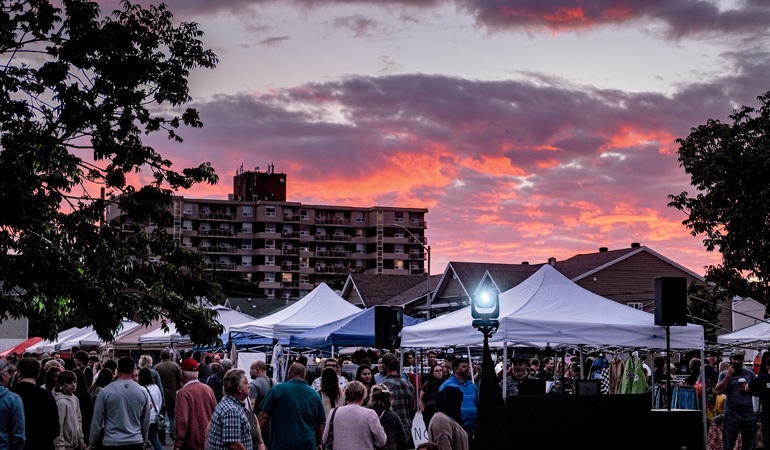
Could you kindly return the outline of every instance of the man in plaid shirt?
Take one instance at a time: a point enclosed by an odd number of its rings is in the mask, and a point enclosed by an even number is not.
[[[411,436],[412,422],[417,409],[416,406],[414,387],[400,375],[400,364],[398,358],[394,355],[390,353],[383,356],[382,362],[388,377],[381,384],[389,389],[392,394],[392,409],[399,417],[403,425],[406,435],[410,437],[409,441],[411,442]]]
[[[246,412],[245,401],[248,397],[250,388],[245,372],[239,369],[229,370],[223,380],[223,387],[225,395],[214,411],[210,424],[208,439],[208,450],[253,450],[251,427]],[[265,444],[259,441],[257,450],[265,450]],[[259,434],[258,429],[255,436]]]

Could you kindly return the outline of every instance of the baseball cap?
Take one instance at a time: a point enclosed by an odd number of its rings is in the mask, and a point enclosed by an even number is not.
[[[743,360],[745,355],[744,356],[744,352],[740,350],[736,350],[731,353],[730,357],[735,359],[739,359]]]
[[[198,362],[191,358],[187,358],[182,362],[181,369],[183,371],[199,371],[199,367]]]

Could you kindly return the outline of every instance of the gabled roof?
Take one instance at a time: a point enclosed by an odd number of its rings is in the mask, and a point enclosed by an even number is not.
[[[641,246],[615,250],[601,251],[596,253],[582,254],[576,255],[564,261],[556,262],[554,267],[573,281],[577,282],[579,280],[642,252],[646,252],[660,259],[699,280],[705,282],[705,279],[700,275],[645,246]]]
[[[360,274],[349,274],[342,291],[342,297],[347,298],[352,290],[356,291],[363,302],[363,306],[366,308],[378,305],[391,305],[396,304],[389,301],[393,298],[416,286],[423,285],[423,291],[426,284],[426,280],[424,276],[404,275]]]
[[[474,293],[486,273],[490,275],[499,289],[503,292],[517,285],[538,270],[543,265],[488,263],[462,262],[453,261],[448,263],[447,269],[442,277],[440,284],[444,283],[446,275],[453,272],[468,297]]]

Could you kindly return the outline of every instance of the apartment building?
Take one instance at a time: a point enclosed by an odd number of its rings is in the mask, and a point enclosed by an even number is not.
[[[342,280],[351,273],[391,274],[424,276],[426,272],[426,208],[332,206],[328,205],[310,205],[287,201],[287,174],[276,173],[271,165],[266,172],[239,170],[233,179],[233,194],[226,200],[175,197],[173,201],[174,226],[167,231],[185,247],[203,253],[209,270],[258,283],[260,293],[269,298],[297,299],[305,295],[323,281]]]

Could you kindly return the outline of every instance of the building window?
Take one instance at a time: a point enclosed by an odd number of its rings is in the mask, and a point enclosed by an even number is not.
[[[364,228],[357,228],[356,231],[356,237],[359,238],[365,238],[366,236],[366,232]]]
[[[252,247],[252,240],[250,239],[245,239],[243,240],[242,241],[242,249],[251,249]]]
[[[252,262],[252,257],[248,255],[244,255],[243,257],[242,255],[242,261],[241,265],[244,266],[251,266]]]
[[[397,244],[396,246],[395,244],[394,253],[397,254],[403,254],[404,252],[404,245],[402,244]]]
[[[275,249],[275,240],[271,239],[269,239],[265,241],[265,249]]]
[[[269,255],[265,257],[265,265],[268,266],[275,266],[275,256],[271,255]]]
[[[403,270],[404,268],[403,261],[401,260],[395,260],[394,263],[394,269],[399,270]]]
[[[253,223],[243,223],[242,226],[242,232],[245,233],[252,233],[253,231]]]
[[[396,211],[395,214],[395,222],[404,222],[404,212],[402,211]]]
[[[267,298],[274,299],[275,297],[275,292],[273,288],[268,288],[270,289],[265,289],[265,294]]]
[[[269,217],[275,217],[276,215],[276,210],[275,206],[267,206],[266,209],[266,216]]]
[[[186,230],[193,230],[193,224],[192,220],[183,220],[183,229]]]
[[[639,310],[643,310],[644,304],[643,302],[630,302],[626,304],[628,306],[635,309]]]
[[[242,216],[245,217],[252,217],[253,215],[253,206],[243,206],[242,209]]]
[[[292,274],[290,273],[283,273],[282,276],[282,281],[285,282],[291,282],[292,280]]]
[[[308,284],[310,281],[309,275],[305,274],[301,274],[300,277],[300,283],[304,284]]]
[[[308,220],[309,218],[308,210],[300,210],[300,218],[303,220]]]

